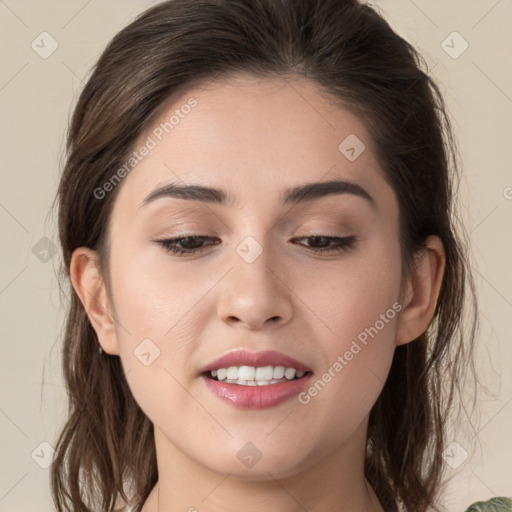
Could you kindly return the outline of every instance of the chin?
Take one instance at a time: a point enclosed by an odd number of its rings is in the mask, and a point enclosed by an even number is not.
[[[268,480],[272,477],[278,479],[291,477],[300,472],[305,463],[303,459],[290,459],[289,454],[285,454],[281,453],[277,454],[265,453],[254,448],[249,445],[247,445],[237,452],[234,457],[226,454],[222,464],[218,464],[214,466],[210,464],[205,464],[212,470],[223,475],[230,474],[230,478],[245,480]]]

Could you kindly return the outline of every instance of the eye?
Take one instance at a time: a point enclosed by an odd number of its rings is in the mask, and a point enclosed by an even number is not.
[[[355,236],[341,237],[335,237],[319,235],[304,237],[297,240],[309,240],[313,242],[313,247],[309,244],[304,246],[316,252],[320,253],[329,252],[338,252],[346,250],[353,247],[356,241]]]
[[[185,237],[177,238],[165,240],[160,240],[157,242],[169,252],[176,254],[180,256],[184,254],[192,254],[199,250],[204,248],[203,242],[207,240],[213,238],[208,236],[189,236]]]
[[[310,250],[317,253],[334,252],[340,252],[348,249],[354,246],[356,240],[355,236],[341,237],[335,237],[319,235],[304,237],[293,240],[310,240],[309,245],[301,244]],[[205,235],[190,236],[157,241],[165,250],[179,256],[190,255],[198,251],[201,251],[206,248],[205,242],[214,238]]]

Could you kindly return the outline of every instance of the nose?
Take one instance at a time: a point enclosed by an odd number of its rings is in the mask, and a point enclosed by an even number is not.
[[[280,326],[289,322],[293,313],[293,306],[292,302],[293,292],[287,283],[287,279],[269,250],[264,249],[253,262],[235,253],[232,259],[231,271],[225,277],[220,284],[218,305],[217,309],[219,318],[224,322],[233,325],[240,324],[251,330],[263,329],[268,326]]]

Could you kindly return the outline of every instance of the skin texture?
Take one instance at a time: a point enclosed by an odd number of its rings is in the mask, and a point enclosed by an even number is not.
[[[415,270],[403,280],[399,240],[399,211],[395,193],[385,181],[365,126],[355,115],[330,103],[317,85],[302,78],[257,78],[240,75],[187,91],[173,102],[140,140],[141,145],[154,128],[193,96],[198,103],[123,180],[110,220],[110,276],[113,296],[109,297],[93,251],[81,247],[74,252],[71,266],[72,282],[87,311],[104,351],[121,359],[133,395],[154,426],[160,480],[144,506],[144,512],[238,510],[243,495],[244,510],[315,511],[325,510],[379,512],[383,510],[365,479],[363,468],[368,415],[384,384],[396,345],[410,342],[426,330],[432,318],[444,268],[443,244],[435,237],[429,237],[426,249],[417,256]],[[243,348],[253,351],[277,350],[296,358],[314,371],[314,382],[344,354],[359,334],[374,324],[397,302],[402,308],[308,404],[300,404],[296,396],[277,406],[259,410],[239,410],[212,395],[197,376],[204,365],[232,350]],[[287,187],[336,178],[354,181],[373,197],[374,203],[352,194],[332,195],[293,206],[281,206],[280,196]],[[155,188],[171,180],[221,188],[235,197],[234,205],[205,204],[178,198],[160,198],[140,208],[141,202]],[[189,256],[172,255],[154,241],[194,235],[212,236],[205,248]],[[354,246],[340,252],[314,253],[313,235],[356,238]],[[143,339],[149,339],[160,349],[160,356],[146,367],[133,353]],[[337,148],[349,134],[355,134],[367,147],[353,162]],[[254,262],[248,264],[235,249],[249,235],[264,249]],[[261,459],[250,469],[240,462],[236,453],[249,441],[261,451]]]

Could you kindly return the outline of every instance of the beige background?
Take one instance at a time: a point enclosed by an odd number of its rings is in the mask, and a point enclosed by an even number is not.
[[[86,75],[111,37],[153,1],[117,0],[28,1],[0,0],[0,32],[2,64],[0,71],[1,141],[0,232],[2,241],[0,274],[1,356],[0,417],[1,436],[0,511],[53,511],[49,490],[49,470],[42,467],[50,458],[52,445],[67,409],[60,373],[60,335],[64,319],[55,274],[60,262],[60,254],[42,253],[43,236],[57,243],[54,221],[48,214],[61,170],[66,124]],[[479,400],[480,418],[472,417],[459,426],[450,441],[457,442],[449,464],[445,464],[447,476],[454,476],[443,497],[447,512],[462,512],[471,502],[497,495],[512,495],[512,345],[510,321],[512,317],[512,276],[509,265],[512,260],[512,142],[512,73],[511,69],[512,31],[512,3],[508,0],[382,0],[375,2],[399,33],[420,49],[442,85],[457,132],[465,174],[460,193],[462,213],[470,231],[481,307],[481,326],[477,361],[484,387]],[[45,30],[58,42],[58,49],[44,60],[30,45]],[[451,57],[441,43],[456,30],[470,46],[457,58]],[[465,42],[457,36],[446,39],[453,56]]]

